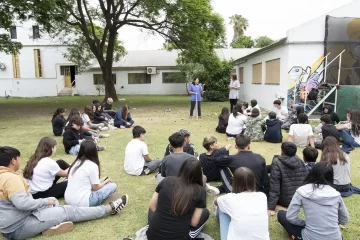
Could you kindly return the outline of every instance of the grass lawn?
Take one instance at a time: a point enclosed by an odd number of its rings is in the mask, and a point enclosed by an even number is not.
[[[128,236],[134,237],[136,231],[145,225],[147,220],[148,202],[154,191],[156,186],[154,175],[138,177],[128,176],[123,169],[124,152],[126,145],[132,138],[131,130],[119,130],[107,131],[112,137],[101,140],[100,144],[106,146],[107,150],[99,153],[101,165],[102,176],[110,176],[118,186],[118,191],[129,195],[129,204],[120,216],[110,216],[103,219],[77,224],[73,232],[60,236],[54,237],[54,239],[121,239]],[[217,124],[217,116],[220,112],[222,107],[229,103],[203,103],[203,118],[199,120],[188,120],[189,102],[188,96],[121,96],[127,100],[113,104],[116,109],[127,103],[132,108],[132,115],[135,120],[136,124],[143,126],[147,130],[146,139],[151,157],[156,158],[162,158],[168,142],[168,136],[181,128],[188,128],[192,133],[192,140],[198,153],[204,152],[202,145],[203,136],[215,135],[222,146],[228,143],[226,136],[215,133],[215,128]],[[1,98],[0,103],[0,146],[7,145],[18,148],[21,152],[22,168],[30,156],[34,151],[40,139],[45,136],[52,137],[51,117],[56,108],[63,107],[69,111],[73,106],[82,110],[86,104],[90,103],[96,98],[102,101],[102,97],[55,97],[51,98],[23,99],[14,98],[7,100]],[[344,239],[360,239],[360,195],[345,198],[345,202],[350,214],[350,223],[342,230]],[[263,142],[251,144],[251,150],[264,156],[268,164],[271,162],[273,155],[280,153],[280,144],[271,144]],[[351,153],[351,169],[353,185],[360,186],[360,148]],[[280,226],[275,217],[270,217],[270,233],[271,239],[290,239]],[[216,240],[220,239],[219,234],[219,226],[212,212],[204,231],[209,234]],[[58,144],[58,150],[53,159],[63,159],[70,163],[76,158],[65,154],[61,137],[56,137]],[[208,195],[208,209],[212,209],[213,196]],[[164,108],[171,108],[172,112],[164,112]],[[300,148],[297,155],[301,156]],[[237,152],[233,148],[232,153]]]

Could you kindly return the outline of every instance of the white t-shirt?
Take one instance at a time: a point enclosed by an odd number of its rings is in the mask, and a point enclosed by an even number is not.
[[[279,108],[275,108],[275,110],[274,110],[276,114],[277,119],[284,120],[287,116],[288,118],[288,110],[286,106],[281,106],[280,110]]]
[[[89,160],[86,160],[81,167],[80,167],[74,172],[75,168],[80,164],[79,160],[71,169],[68,175],[68,184],[65,193],[64,197],[67,204],[70,205],[80,207],[89,207],[89,199],[92,192],[92,184],[100,184],[99,173],[99,169],[97,165],[93,162]]]
[[[293,137],[293,141],[297,147],[305,147],[309,145],[309,141],[307,137],[315,135],[313,133],[312,127],[308,124],[293,124],[290,126],[289,135],[291,135]]]
[[[84,113],[83,112],[82,116],[81,116],[84,123],[84,126],[89,127],[89,124],[87,123],[91,122],[91,121],[88,115]]]
[[[267,206],[267,198],[265,194],[260,192],[243,192],[241,193],[230,193],[223,196],[220,196],[217,200],[220,211],[230,216],[231,220],[228,233],[227,240],[270,240],[269,233],[268,221]]]
[[[239,90],[235,89],[230,89],[229,95],[229,99],[239,99]],[[230,84],[228,85],[231,87],[235,87],[239,88],[240,87],[240,83],[239,80],[231,80]]]
[[[30,186],[30,194],[34,194],[38,192],[43,192],[47,190],[52,186],[55,179],[57,173],[61,170],[59,166],[55,161],[48,157],[44,158],[42,158],[34,169],[32,179],[26,179],[26,180]]]
[[[360,145],[360,135],[356,136],[351,132],[351,123],[347,123],[347,127],[350,131],[351,135],[354,139],[355,142]]]
[[[125,151],[125,155],[124,168],[127,173],[131,175],[135,175],[138,176],[142,173],[145,161],[144,159],[144,155],[148,155],[148,149],[146,143],[138,139],[132,139],[127,145]]]
[[[242,129],[246,129],[246,125],[245,125],[247,120],[247,116],[243,115],[245,114],[239,114],[236,118],[232,115],[234,114],[230,114],[228,122],[228,125],[226,129],[226,133],[233,135],[237,135],[241,133],[244,130]]]

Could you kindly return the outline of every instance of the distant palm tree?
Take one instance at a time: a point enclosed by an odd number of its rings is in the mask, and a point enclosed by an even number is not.
[[[246,18],[241,15],[236,14],[230,17],[230,24],[232,24],[233,25],[234,35],[233,39],[237,39],[239,37],[243,36],[249,25],[248,21]]]

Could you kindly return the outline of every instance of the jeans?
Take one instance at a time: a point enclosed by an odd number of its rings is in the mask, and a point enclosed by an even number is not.
[[[299,226],[292,224],[287,220],[286,215],[287,211],[281,210],[280,210],[277,215],[278,221],[284,228],[292,238],[294,240],[302,240],[302,230],[306,227],[304,226]]]
[[[117,190],[117,185],[114,183],[107,183],[104,187],[96,191],[93,191],[90,196],[89,201],[89,207],[98,206],[103,202],[111,195]]]
[[[190,115],[192,118],[193,114],[196,104],[197,102],[197,111],[198,115],[196,116],[201,117],[201,101],[196,101],[198,102],[194,101],[191,101]]]
[[[220,234],[221,240],[226,240],[228,235],[229,227],[231,221],[231,217],[227,214],[220,211],[219,207],[214,205],[216,218],[219,220],[220,226]]]
[[[348,153],[353,150],[354,150],[354,147],[358,147],[360,146],[354,139],[351,135],[349,131],[345,130],[341,130],[340,132],[339,130],[340,138],[341,136],[343,142],[342,146],[342,150],[346,153]]]
[[[74,146],[70,149],[69,154],[73,155],[77,155],[79,152],[80,148],[80,144],[79,144],[75,146]]]

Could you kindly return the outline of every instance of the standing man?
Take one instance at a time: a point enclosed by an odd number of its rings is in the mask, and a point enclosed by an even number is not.
[[[230,112],[232,112],[235,105],[237,104],[239,97],[240,82],[239,81],[236,74],[232,74],[231,77],[231,81],[228,87],[230,91],[229,92],[230,108]]]

